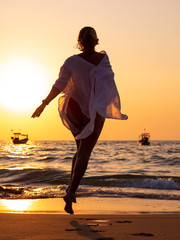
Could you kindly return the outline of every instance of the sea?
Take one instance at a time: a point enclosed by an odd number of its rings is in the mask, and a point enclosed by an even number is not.
[[[89,162],[88,168],[77,192],[78,197],[124,198],[149,199],[157,199],[173,201],[174,200],[180,201],[180,141],[151,141],[150,146],[139,146],[137,141],[98,141],[91,155]],[[0,141],[0,199],[31,199],[54,198],[61,198],[64,194],[69,182],[71,167],[71,163],[73,156],[76,151],[76,146],[74,141],[28,141],[28,144],[15,145],[10,142]]]

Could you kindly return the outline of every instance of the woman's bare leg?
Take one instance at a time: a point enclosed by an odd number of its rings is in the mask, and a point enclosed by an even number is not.
[[[77,146],[77,151],[73,159],[72,166],[72,174],[70,184],[67,190],[67,194],[64,196],[64,200],[66,203],[64,210],[68,213],[73,214],[74,212],[72,208],[72,202],[76,202],[75,195],[75,193],[80,183],[87,168],[88,162],[92,151],[98,139],[102,129],[103,128],[104,120],[98,113],[96,116],[94,130],[92,134],[88,137],[84,139],[79,140],[79,144]]]
[[[76,140],[77,151],[76,152],[73,157],[72,162],[71,173],[70,177],[70,181],[69,185],[71,184],[72,174],[73,176],[73,171],[76,160],[77,152],[80,144],[80,140]],[[66,190],[67,193],[69,190],[69,186],[68,187]]]
[[[64,210],[68,213],[73,214],[74,212],[72,208],[72,202],[76,203],[76,199],[75,196],[74,196],[70,193],[69,192],[69,188],[71,184],[72,180],[74,165],[75,167],[77,153],[80,142],[80,140],[76,140],[77,150],[72,160],[71,174],[70,178],[70,182],[68,188],[66,189],[66,193],[67,193],[63,198],[66,203]]]
[[[92,134],[86,138],[85,139],[81,139],[80,142],[79,146],[77,150],[76,157],[73,168],[71,182],[69,186],[68,190],[71,194],[75,194],[76,191],[82,179],[87,168],[88,162],[92,151],[99,137],[103,127],[104,123],[104,119],[98,114],[96,116],[94,130]]]

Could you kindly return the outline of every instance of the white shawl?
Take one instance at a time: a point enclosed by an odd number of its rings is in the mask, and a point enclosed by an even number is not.
[[[105,118],[109,118],[125,120],[128,118],[127,115],[122,114],[120,110],[121,108],[120,99],[114,79],[114,74],[111,67],[107,53],[105,55],[99,64],[96,66],[90,63],[82,58],[78,55],[74,55],[68,58],[63,65],[60,70],[59,78],[58,78],[53,86],[60,90],[63,94],[59,100],[59,111],[63,124],[75,133],[77,130],[69,120],[67,117],[66,111],[69,98],[73,98],[79,105],[82,111],[90,120],[84,128],[76,137],[76,139],[80,139],[85,138],[93,132],[96,113],[98,113]]]

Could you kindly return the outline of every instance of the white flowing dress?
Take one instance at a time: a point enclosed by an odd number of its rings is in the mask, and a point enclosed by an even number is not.
[[[108,56],[109,55],[105,54],[102,60],[97,66],[87,61],[78,55],[74,55],[68,58],[63,65],[60,70],[59,77],[53,86],[62,92],[59,99],[59,113],[62,121],[64,125],[68,128],[74,133],[78,133],[76,139],[82,139],[87,137],[93,132],[94,128],[94,124],[97,113],[105,118],[109,118],[125,120],[128,118],[127,115],[122,114],[120,110],[121,110],[120,98],[118,92],[114,79],[114,74],[111,67]],[[90,120],[79,134],[77,128],[72,124],[70,120],[67,116],[67,110],[68,102],[70,98],[74,99],[79,105],[83,114],[89,118]]]

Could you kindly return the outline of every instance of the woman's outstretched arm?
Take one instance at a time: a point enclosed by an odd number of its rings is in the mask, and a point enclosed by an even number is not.
[[[50,92],[46,98],[46,99],[43,100],[42,103],[35,111],[32,115],[31,117],[33,118],[38,117],[40,116],[47,104],[48,105],[60,92],[57,88],[53,86]]]

